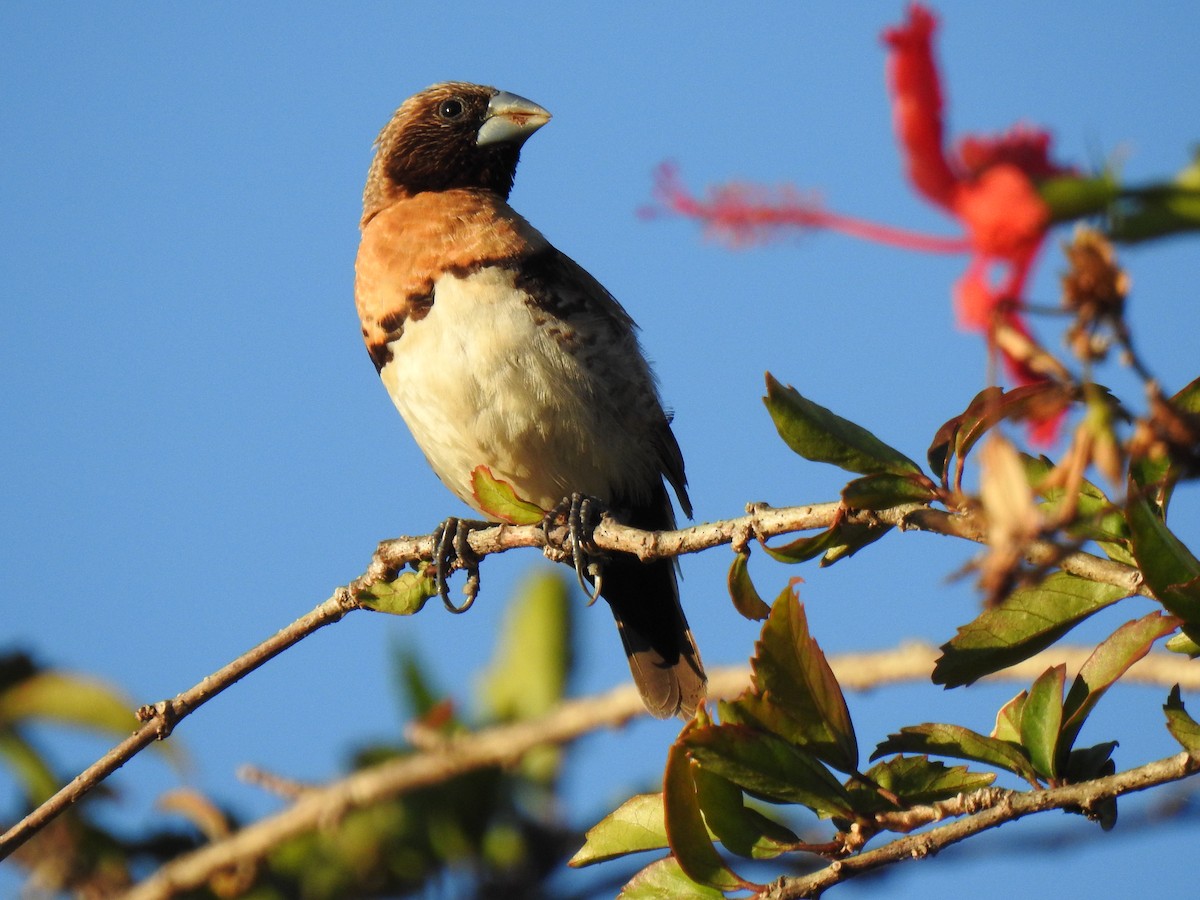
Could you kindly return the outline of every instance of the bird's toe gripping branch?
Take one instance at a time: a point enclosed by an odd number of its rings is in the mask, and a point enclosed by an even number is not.
[[[471,531],[490,527],[488,522],[459,519],[451,516],[438,526],[433,533],[435,575],[437,591],[448,611],[456,614],[463,613],[469,609],[478,595],[480,586],[479,559],[470,546],[469,537]],[[466,599],[461,606],[454,605],[449,596],[449,576],[456,568],[465,570],[468,576],[464,591]]]
[[[594,498],[575,492],[547,513],[543,521],[543,529],[548,536],[556,524],[565,524],[567,531],[566,548],[570,555],[580,586],[589,597],[589,606],[599,598],[602,589],[603,553],[594,543],[593,533],[604,512],[601,502]]]

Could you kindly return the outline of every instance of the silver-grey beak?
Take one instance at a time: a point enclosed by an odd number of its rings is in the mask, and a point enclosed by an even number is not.
[[[477,146],[506,142],[521,144],[537,130],[549,121],[551,114],[541,106],[515,94],[501,92],[490,98],[485,119],[477,134]]]

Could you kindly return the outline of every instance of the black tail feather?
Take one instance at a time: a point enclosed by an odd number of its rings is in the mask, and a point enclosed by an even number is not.
[[[676,714],[689,719],[705,698],[707,681],[698,651],[680,604],[674,562],[669,559],[645,563],[629,555],[615,554],[603,567],[602,596],[608,601],[617,623],[633,677],[648,710],[658,718],[667,718]]]

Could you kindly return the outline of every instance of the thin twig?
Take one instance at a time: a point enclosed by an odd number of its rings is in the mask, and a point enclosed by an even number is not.
[[[759,895],[759,900],[793,900],[816,897],[834,885],[883,866],[906,860],[923,858],[974,835],[1034,813],[1065,808],[1089,810],[1108,799],[1186,778],[1200,771],[1200,759],[1181,753],[1127,771],[1068,786],[1025,792],[1007,791],[985,798],[992,803],[980,812],[921,833],[900,838],[878,848],[834,862],[817,872],[801,877],[784,876]]]
[[[249,673],[315,631],[342,618],[354,605],[344,589],[339,589],[331,597],[307,614],[174,698],[141,708],[137,714],[144,722],[132,735],[117,745],[0,837],[0,860],[4,859],[52,820],[139,752],[156,740],[164,740],[179,721]]]

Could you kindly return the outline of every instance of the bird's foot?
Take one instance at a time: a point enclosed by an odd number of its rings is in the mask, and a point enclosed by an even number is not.
[[[601,519],[603,511],[600,501],[577,492],[566,498],[546,515],[543,521],[543,530],[548,534],[555,524],[564,523],[567,529],[566,545],[580,585],[589,598],[589,606],[599,598],[602,588],[603,554],[595,544],[593,538],[594,529]]]
[[[470,547],[469,536],[471,531],[489,527],[488,522],[460,519],[450,516],[433,531],[435,578],[437,592],[446,608],[453,613],[463,613],[469,609],[478,595],[480,586],[479,558]],[[467,600],[460,606],[454,605],[449,596],[449,575],[457,569],[464,569],[467,573],[467,581],[463,589]]]

